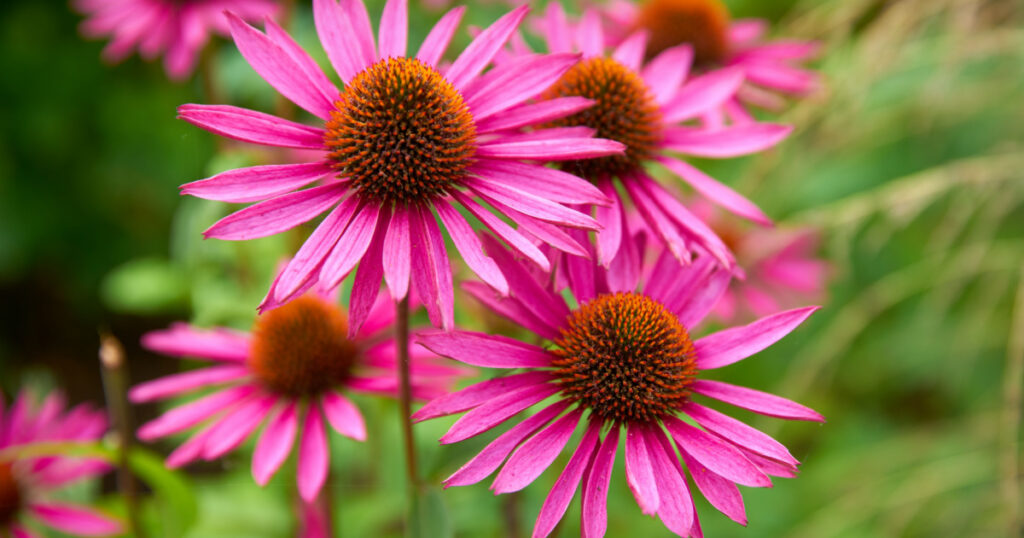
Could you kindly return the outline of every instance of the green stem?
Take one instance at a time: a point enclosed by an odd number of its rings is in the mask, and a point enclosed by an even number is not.
[[[410,375],[409,336],[409,301],[407,296],[397,303],[396,332],[400,385],[399,406],[400,418],[404,447],[408,485],[410,519],[408,523],[407,533],[411,530],[413,509],[417,502],[419,493],[419,477],[411,417],[411,402],[412,396]]]
[[[138,488],[130,467],[129,458],[133,439],[129,404],[127,400],[128,378],[123,347],[115,337],[108,333],[101,333],[99,355],[102,377],[107,405],[117,437],[117,446],[116,451],[118,488],[125,502],[129,531],[132,536],[143,536],[138,513]]]

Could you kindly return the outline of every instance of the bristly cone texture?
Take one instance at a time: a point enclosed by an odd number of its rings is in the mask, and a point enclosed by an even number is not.
[[[595,105],[585,110],[556,122],[552,125],[565,127],[586,126],[596,130],[596,137],[614,140],[627,146],[624,154],[585,160],[567,162],[564,166],[567,170],[593,181],[602,177],[620,175],[637,169],[654,153],[661,136],[661,115],[653,96],[643,81],[638,75],[615,60],[603,57],[594,57],[580,62],[563,75],[542,97],[549,99],[571,96],[580,96],[597,101]]]
[[[347,379],[357,360],[359,351],[355,343],[347,339],[347,319],[338,307],[314,296],[307,295],[294,300],[285,305],[261,315],[255,323],[249,366],[263,385],[272,391],[293,396],[315,395]]]
[[[684,43],[690,43],[694,49],[694,64],[700,67],[720,64],[726,57],[729,51],[728,32],[730,17],[728,10],[721,0],[648,0],[640,7],[635,28],[649,31],[649,39],[646,51],[647,59],[653,58],[668,48]]]
[[[15,479],[11,464],[0,464],[0,530],[7,528],[14,519],[20,509],[22,501],[19,485]]]
[[[647,296],[630,293],[603,294],[584,304],[572,313],[553,353],[558,357],[554,363],[566,397],[573,399],[602,419],[617,422],[653,422],[661,417],[674,414],[690,393],[689,388],[697,372],[694,346],[687,331],[673,314],[661,304]]]
[[[331,150],[329,155],[340,175],[349,178],[351,184],[361,196],[377,202],[405,204],[427,202],[442,195],[459,184],[475,153],[475,123],[461,95],[435,68],[411,58],[398,57],[381,60],[357,75],[341,95],[326,125],[325,143]]]

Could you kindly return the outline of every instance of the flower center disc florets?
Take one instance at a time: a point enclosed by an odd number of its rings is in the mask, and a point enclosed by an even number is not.
[[[338,307],[316,297],[306,295],[259,316],[255,324],[249,362],[250,367],[260,382],[269,389],[281,393],[296,396],[317,394],[347,379],[358,358],[358,348],[347,336],[347,318]]]
[[[639,168],[643,162],[652,156],[661,137],[661,116],[659,108],[647,86],[638,75],[614,59],[602,57],[594,57],[580,62],[563,75],[544,95],[547,99],[570,96],[580,96],[597,101],[594,106],[556,122],[552,126],[585,126],[595,129],[597,137],[615,140],[627,146],[624,154],[566,163],[565,168],[588,179],[595,180],[603,176],[619,175]]]
[[[20,509],[22,501],[20,489],[13,472],[11,464],[0,464],[0,530],[7,528],[13,521]]]
[[[701,67],[719,64],[726,58],[729,49],[728,32],[730,17],[726,6],[719,0],[649,0],[641,6],[636,23],[637,29],[645,29],[650,33],[646,51],[647,59],[651,59],[666,49],[684,43],[690,43],[694,49],[694,64]]]
[[[689,387],[697,373],[694,347],[687,331],[674,315],[661,304],[647,296],[631,293],[603,294],[584,304],[572,313],[553,352],[558,358],[552,363],[561,369],[557,372],[566,397],[577,401],[601,418],[618,422],[649,422],[673,413],[689,394]]]
[[[361,195],[377,201],[404,203],[428,201],[445,193],[460,182],[475,153],[475,123],[459,91],[435,69],[416,59],[398,57],[381,60],[355,76],[335,103],[324,139],[335,168],[342,175],[350,178],[351,184]]]

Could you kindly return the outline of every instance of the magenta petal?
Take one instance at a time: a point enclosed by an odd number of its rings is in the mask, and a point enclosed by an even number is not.
[[[301,498],[307,502],[311,502],[316,498],[326,479],[328,472],[328,444],[323,423],[323,419],[317,406],[310,404],[302,429],[302,435],[298,458],[297,477],[298,488]]]
[[[283,409],[272,418],[261,434],[254,451],[252,463],[252,475],[257,484],[265,486],[287,458],[293,446],[298,424],[296,402],[288,402]]]
[[[431,30],[423,42],[416,58],[430,66],[436,66],[447,48],[465,12],[465,6],[459,6],[452,9],[443,16]]]
[[[733,482],[722,477],[708,469],[684,450],[681,454],[684,462],[698,488],[708,501],[716,508],[731,519],[742,525],[746,525],[747,521],[743,499],[738,488]]]
[[[336,0],[313,0],[313,7],[314,21],[319,38],[333,67],[346,85],[369,64],[361,50],[361,45],[348,17]]]
[[[409,285],[411,266],[411,256],[410,251],[412,242],[410,228],[411,209],[398,206],[395,210],[387,229],[383,245],[382,256],[383,275],[393,300],[397,302],[406,297]]]
[[[528,308],[521,301],[509,297],[499,296],[491,287],[479,282],[466,282],[461,286],[464,290],[492,312],[545,338],[552,340],[559,338],[560,334],[557,328],[549,325]]]
[[[431,401],[413,414],[411,418],[417,422],[464,411],[475,407],[495,397],[500,396],[510,391],[553,381],[549,373],[538,371],[530,371],[491,379],[474,384],[456,392],[447,394]]]
[[[693,383],[692,388],[694,392],[761,414],[785,419],[824,422],[824,418],[818,413],[809,408],[778,396],[748,388],[710,380],[698,380]]]
[[[540,431],[516,450],[494,480],[492,487],[496,494],[506,493],[521,490],[535,480],[556,458],[568,442],[580,420],[583,412],[577,409],[560,418]]]
[[[601,190],[608,199],[613,200],[609,206],[596,208],[596,217],[602,228],[598,234],[596,242],[598,263],[606,269],[618,252],[622,240],[625,227],[625,217],[621,200],[611,179],[606,178],[599,183]]]
[[[200,457],[204,446],[208,440],[210,434],[216,427],[218,423],[214,422],[194,434],[170,453],[165,461],[165,466],[170,469],[176,469],[194,461]]]
[[[611,155],[620,154],[625,150],[625,145],[615,141],[597,138],[567,138],[556,143],[546,140],[538,140],[518,142],[495,142],[478,147],[476,157],[488,157],[497,159],[559,161],[586,159]]]
[[[561,474],[552,487],[542,506],[536,522],[532,538],[546,538],[552,531],[564,515],[591,460],[591,456],[599,440],[601,427],[601,421],[593,421],[588,424],[587,430]],[[584,497],[588,492],[584,491]]]
[[[656,102],[662,105],[666,105],[679,89],[680,84],[684,81],[689,73],[693,58],[693,47],[688,44],[682,44],[665,50],[652,59],[643,69],[641,75],[653,94]]]
[[[348,334],[350,339],[354,339],[358,337],[364,325],[373,315],[375,306],[381,304],[377,301],[380,290],[381,279],[384,273],[382,264],[383,254],[383,246],[387,229],[387,222],[391,217],[389,209],[385,208],[381,211],[377,226],[370,244],[357,269],[353,281],[349,304]]]
[[[732,275],[729,271],[722,269],[714,270],[701,287],[689,296],[686,303],[677,308],[670,307],[677,315],[683,326],[691,328],[698,326],[717,303],[722,295],[728,288],[728,284],[732,279]]]
[[[327,77],[319,66],[307,52],[298,45],[290,35],[273,21],[270,17],[264,17],[266,33],[278,46],[282,48],[299,67],[307,77],[309,81],[316,85],[318,91],[330,101],[334,101],[339,95],[339,91]]]
[[[489,429],[502,422],[519,412],[541,401],[559,391],[560,387],[552,383],[533,385],[514,390],[492,399],[470,411],[457,420],[439,441],[444,444],[450,444],[469,438]]]
[[[602,56],[604,51],[605,41],[602,28],[602,23],[599,13],[594,9],[590,8],[583,11],[578,24],[576,40],[580,50],[584,55],[585,58],[590,58]]]
[[[355,40],[362,57],[363,64],[360,70],[372,64],[378,59],[374,42],[374,35],[369,15],[365,3],[361,0],[342,0],[341,4]]]
[[[450,205],[444,200],[438,200],[435,204],[439,217],[445,226],[452,240],[468,267],[483,280],[503,295],[507,295],[509,291],[509,286],[504,276],[494,260],[484,254],[482,244],[474,231],[467,221]]]
[[[408,27],[408,9],[407,0],[388,0],[382,13],[378,35],[379,36],[378,53],[379,58],[383,59],[391,57],[402,57],[406,56]]]
[[[272,289],[273,298],[282,303],[295,295],[318,269],[326,256],[333,248],[341,236],[359,207],[356,197],[352,196],[343,200],[316,228],[281,272]]]
[[[686,83],[678,92],[674,94],[663,108],[664,122],[674,124],[694,118],[711,110],[722,107],[730,98],[734,96],[744,80],[744,75],[742,70],[735,68],[724,68],[702,75]]]
[[[510,252],[498,245],[493,238],[484,235],[484,241],[489,252],[503,270],[509,283],[511,296],[521,302],[535,313],[537,317],[552,327],[561,327],[570,313],[564,298],[547,287],[547,277],[544,283],[539,282],[535,276],[528,271],[526,266],[517,262]]]
[[[692,186],[706,198],[739,216],[763,225],[770,225],[771,221],[755,204],[732,189],[712,178],[697,168],[683,161],[665,156],[660,156],[656,160]]]
[[[312,219],[330,208],[338,202],[346,187],[338,184],[329,184],[279,196],[253,205],[224,217],[204,232],[205,238],[215,238],[227,240],[246,240],[269,236],[295,227]]]
[[[121,524],[115,520],[91,509],[64,504],[50,503],[33,503],[28,507],[32,514],[49,527],[78,536],[105,536],[123,533]]]
[[[473,191],[485,199],[492,199],[504,205],[529,216],[559,225],[587,229],[599,229],[599,224],[588,215],[576,211],[521,190],[481,177],[475,177],[465,183]]]
[[[764,473],[771,476],[786,478],[794,478],[797,474],[797,465],[783,462],[773,459],[764,457],[756,453],[740,448],[741,452]]]
[[[646,235],[637,233],[631,240],[622,242],[618,252],[611,262],[606,277],[608,290],[612,292],[634,292],[638,288],[642,274],[644,262],[643,257],[646,250]]]
[[[500,67],[498,73],[485,88],[482,88],[466,100],[475,121],[482,120],[539,95],[554,83],[579,60],[579,55],[570,53],[538,55],[508,67]]]
[[[208,439],[203,448],[202,457],[207,460],[213,460],[238,447],[262,422],[277,399],[273,394],[265,396],[256,396],[239,404],[218,421],[216,427],[210,431]]]
[[[634,425],[627,425],[625,468],[627,483],[643,513],[650,516],[658,512],[660,500],[651,456],[648,452],[642,428]]]
[[[415,341],[436,354],[454,359],[471,365],[494,368],[542,368],[551,366],[552,355],[542,348],[500,335],[489,335],[481,333],[464,331],[419,331],[415,337]]]
[[[499,436],[482,450],[471,460],[445,480],[446,487],[467,485],[476,483],[485,478],[497,469],[513,449],[527,437],[543,426],[547,424],[569,406],[569,402],[560,401],[554,403],[529,417]]]
[[[223,390],[169,410],[159,417],[141,426],[137,434],[140,439],[147,441],[182,431],[212,416],[235,403],[248,397],[257,389],[253,385],[244,385]]]
[[[742,67],[749,81],[762,86],[793,94],[803,94],[813,91],[817,86],[818,76],[814,72],[777,63],[758,62],[744,62]]]
[[[487,201],[499,212],[507,217],[518,225],[520,230],[561,251],[588,259],[592,258],[588,248],[584,246],[570,234],[571,230],[564,229],[554,224],[542,221],[517,211],[489,197]]]
[[[211,132],[233,139],[251,143],[278,147],[319,150],[324,150],[322,130],[279,118],[275,116],[228,105],[210,105],[186,104],[178,107],[178,118]]]
[[[456,89],[464,89],[491,61],[495,55],[507,41],[530,9],[526,6],[520,6],[499,19],[479,35],[473,41],[459,56],[448,70],[445,76]]]
[[[358,441],[366,441],[366,430],[363,418],[357,407],[350,400],[339,393],[332,391],[328,391],[323,396],[321,400],[324,412],[331,426],[340,434]]]
[[[615,425],[608,433],[600,446],[595,453],[583,481],[583,488],[581,508],[582,512],[582,521],[581,538],[602,538],[607,530],[607,498],[611,475],[614,465],[619,439],[619,428]]]
[[[477,123],[477,132],[482,134],[497,131],[541,124],[566,117],[591,107],[597,102],[592,100],[576,96],[551,99],[544,101],[520,105],[509,109],[500,114],[492,116]]]
[[[665,129],[664,147],[668,149],[686,154],[704,157],[725,158],[747,155],[768,149],[776,145],[790,134],[792,127],[782,125],[763,123],[756,123],[726,127],[714,130],[686,127],[669,127]]]
[[[421,207],[410,214],[413,240],[411,251],[412,267],[412,281],[418,296],[424,305],[432,324],[445,330],[452,330],[454,323],[454,294],[451,269],[442,234],[430,209]]]
[[[641,67],[645,53],[649,34],[647,31],[637,31],[632,34],[615,49],[612,55],[614,59],[634,72],[639,71]]]
[[[609,195],[588,181],[576,176],[553,168],[511,161],[484,161],[474,166],[473,172],[489,180],[559,203],[608,205],[611,201]]]
[[[657,484],[660,501],[658,511],[658,515],[667,528],[680,536],[688,536],[696,516],[685,479],[682,475],[676,455],[664,433],[659,429],[650,429],[642,432],[654,475],[658,477]]]
[[[15,524],[10,525],[10,530],[12,534],[12,538],[40,538],[37,534],[29,532],[29,531]]]
[[[668,217],[673,220],[726,268],[731,268],[736,264],[728,248],[709,226],[691,212],[674,196],[668,192],[652,178],[644,173],[638,176],[640,184],[652,201],[657,204]]]
[[[308,112],[325,120],[329,118],[333,105],[332,99],[337,96],[327,96],[320,92],[320,88],[292,58],[289,54],[272,40],[249,25],[236,15],[230,12],[226,14],[229,21],[232,36],[241,54],[259,75],[284,96]]]
[[[740,452],[727,443],[674,417],[664,418],[664,423],[680,448],[685,451],[710,470],[724,478],[743,485],[754,487],[771,487],[771,480],[763,473]]]
[[[339,285],[340,283],[363,257],[370,245],[377,225],[381,207],[375,204],[367,204],[358,209],[348,226],[330,252],[324,259],[320,274],[320,280],[325,288],[331,289]]]
[[[697,356],[697,367],[702,370],[713,369],[728,365],[748,357],[770,346],[792,331],[806,320],[819,307],[807,307],[785,311],[763,318],[745,326],[723,330],[701,338],[694,343]]]
[[[239,379],[248,375],[248,370],[245,366],[226,365],[199,369],[167,376],[137,385],[130,390],[129,399],[134,403],[142,403],[166,398],[203,387],[219,384]]]
[[[768,29],[768,21],[761,19],[736,19],[730,25],[728,31],[728,40],[735,44],[746,44],[757,40],[764,36]]]
[[[684,406],[683,411],[706,430],[722,438],[743,449],[757,453],[763,456],[794,465],[798,462],[783,445],[768,435],[738,420],[690,401]]]
[[[542,33],[547,43],[549,52],[568,52],[572,50],[573,44],[573,37],[562,5],[558,2],[552,2],[547,5],[544,13],[537,22],[544,30]]]
[[[330,164],[322,161],[312,163],[277,165],[265,165],[229,170],[209,178],[185,184],[180,187],[181,193],[205,199],[235,203],[247,203],[274,197],[302,187],[322,177],[332,174],[333,170]]]
[[[454,192],[453,197],[486,226],[518,252],[533,261],[545,271],[550,271],[550,263],[545,255],[527,238],[490,212],[479,205],[468,196],[460,192]]]

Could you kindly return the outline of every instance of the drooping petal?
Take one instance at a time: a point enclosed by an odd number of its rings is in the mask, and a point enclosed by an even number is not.
[[[550,366],[553,356],[543,348],[504,336],[465,331],[419,331],[415,337],[415,341],[436,354],[455,359],[470,365],[493,368],[542,368]]]
[[[473,172],[479,176],[556,202],[570,204],[593,204],[606,206],[612,203],[609,194],[588,181],[557,169],[530,164],[511,161],[489,161],[480,163],[473,168]]]
[[[203,387],[219,384],[240,379],[246,376],[249,372],[245,366],[225,365],[194,370],[171,375],[137,385],[130,390],[129,399],[134,403],[142,403],[166,398]]]
[[[713,130],[698,128],[673,126],[665,128],[664,147],[670,150],[701,157],[724,158],[736,157],[766,150],[776,145],[791,133],[792,127],[776,124],[756,123],[731,126]]]
[[[611,475],[615,461],[619,438],[619,427],[613,427],[595,453],[583,481],[582,504],[582,525],[581,534],[582,538],[598,538],[603,537],[607,529],[607,498]]]
[[[447,48],[465,12],[465,6],[459,6],[452,9],[443,16],[431,30],[423,42],[416,58],[430,66],[436,66]]]
[[[500,141],[478,146],[476,156],[498,159],[556,161],[576,160],[600,157],[623,153],[625,145],[615,141],[597,138],[566,138],[555,144],[547,140],[540,140],[517,142],[506,142]]]
[[[348,333],[350,339],[358,338],[367,320],[372,317],[375,306],[379,304],[378,297],[380,290],[381,280],[384,274],[382,262],[385,237],[388,227],[387,223],[391,216],[386,207],[382,209],[377,226],[370,244],[357,269],[353,282],[349,305]]]
[[[454,192],[453,197],[486,226],[518,252],[531,260],[545,271],[550,271],[550,263],[545,255],[527,238],[500,219],[479,205],[468,196],[460,192]]]
[[[402,57],[406,56],[408,27],[408,9],[407,0],[387,0],[382,13],[378,35],[379,35],[378,54],[379,58],[383,59],[391,57]]]
[[[486,88],[482,88],[466,101],[475,120],[482,120],[535,97],[554,83],[579,60],[579,55],[570,53],[538,55],[513,67],[503,69]]]
[[[469,268],[483,280],[504,295],[508,295],[509,289],[507,281],[494,260],[485,254],[480,240],[468,222],[450,205],[444,200],[438,200],[435,204],[439,217],[444,224],[456,248]]]
[[[327,77],[321,68],[305,50],[301,48],[287,32],[275,23],[269,15],[264,17],[267,36],[286,52],[293,61],[301,68],[304,73],[322,95],[332,102],[339,96],[339,91]]]
[[[408,292],[411,268],[411,245],[412,241],[410,227],[411,209],[397,206],[388,226],[383,245],[382,256],[383,276],[393,300],[397,302],[404,298]]]
[[[88,508],[51,502],[43,503],[36,502],[29,505],[29,511],[37,518],[49,527],[78,536],[103,536],[119,534],[123,531],[121,524],[112,518]]]
[[[589,259],[592,257],[588,249],[571,235],[569,230],[562,228],[557,225],[542,221],[513,209],[493,199],[486,200],[499,212],[507,217],[519,226],[519,230],[557,249],[572,255]]]
[[[413,414],[411,418],[417,422],[464,411],[477,406],[493,398],[521,388],[547,383],[553,380],[550,374],[540,371],[529,371],[521,373],[491,379],[474,384],[456,392],[447,394],[431,401]]]
[[[445,74],[446,79],[456,88],[462,90],[472,80],[489,64],[496,54],[507,41],[529,10],[528,6],[520,6],[499,19],[479,35],[473,41],[459,56]]]
[[[311,502],[316,498],[326,479],[328,472],[328,444],[319,407],[312,404],[307,411],[302,428],[302,436],[298,459],[297,476],[297,483],[300,496],[307,502]]]
[[[283,119],[267,114],[228,105],[214,105],[186,104],[178,107],[178,118],[211,132],[233,139],[255,144],[279,147],[320,150],[324,149],[322,130]]]
[[[378,217],[382,209],[378,204],[367,204],[357,210],[350,223],[329,253],[324,259],[320,274],[320,279],[326,289],[332,289],[340,283],[363,257],[371,244],[378,221]]]
[[[686,466],[689,470],[695,484],[708,501],[716,508],[731,519],[742,525],[746,525],[747,521],[743,499],[738,488],[733,482],[722,477],[708,469],[683,449],[681,454]]]
[[[282,195],[253,205],[222,218],[203,233],[205,238],[216,238],[226,240],[246,240],[269,236],[291,229],[312,219],[326,211],[338,202],[346,189],[345,185],[329,184]]]
[[[660,502],[656,478],[654,472],[652,457],[648,452],[642,428],[634,425],[626,425],[627,430],[625,460],[625,471],[628,485],[643,513],[650,516],[658,512]]]
[[[676,454],[664,433],[658,428],[641,430],[654,473],[657,478],[659,500],[658,516],[668,529],[681,536],[687,536],[696,517],[689,491],[679,466]]]
[[[202,457],[206,460],[213,460],[236,448],[254,431],[258,428],[269,411],[277,400],[277,395],[256,395],[232,409],[218,421],[216,427],[210,431],[209,437],[203,448]]]
[[[553,340],[560,336],[558,329],[549,325],[538,317],[532,310],[528,308],[520,301],[513,298],[500,296],[491,287],[479,282],[464,282],[462,288],[492,312],[535,333],[541,337]]]
[[[592,454],[599,440],[601,425],[600,421],[590,422],[584,435],[561,474],[552,487],[540,510],[532,536],[536,538],[546,538],[562,518],[578,487],[585,471],[590,463]],[[584,491],[584,497],[588,492]]]
[[[820,414],[809,408],[781,397],[753,389],[733,385],[722,382],[709,380],[696,380],[691,387],[694,392],[761,414],[785,419],[824,422],[824,418]]]
[[[608,199],[612,200],[611,205],[596,207],[596,216],[598,223],[603,227],[598,234],[596,242],[598,263],[606,269],[618,252],[622,240],[625,227],[625,216],[622,201],[615,188],[613,181],[609,178],[605,178],[598,184],[601,190]]]
[[[706,407],[689,401],[682,410],[706,430],[730,442],[738,447],[796,466],[798,462],[783,445],[768,435],[738,420]]]
[[[510,253],[489,236],[484,236],[483,240],[488,251],[503,270],[510,286],[510,294],[536,313],[538,317],[553,327],[561,327],[564,321],[570,313],[564,299],[540,283],[522,264],[518,263]]]
[[[334,173],[332,168],[328,163],[320,161],[311,163],[276,165],[263,165],[229,170],[206,179],[185,184],[180,187],[181,193],[205,199],[235,203],[247,203],[274,197],[303,187],[320,178]]]
[[[758,320],[745,326],[726,329],[701,338],[694,343],[697,356],[697,365],[699,369],[704,370],[722,367],[744,359],[770,346],[792,331],[806,320],[819,307],[807,307],[781,312]]]
[[[288,402],[269,422],[261,434],[254,451],[252,463],[252,475],[257,484],[265,486],[287,458],[292,449],[298,425],[296,402]]]
[[[339,393],[332,391],[328,391],[323,395],[321,402],[328,421],[335,430],[342,435],[363,442],[366,438],[365,423],[359,409],[350,400]]]
[[[477,132],[481,134],[497,131],[541,124],[566,117],[586,109],[594,105],[597,102],[583,97],[571,96],[557,98],[534,103],[523,104],[509,109],[500,114],[492,116],[481,121],[477,125]]]
[[[664,418],[664,423],[680,448],[688,453],[711,471],[727,479],[740,484],[753,487],[770,487],[771,481],[760,469],[748,460],[737,449],[713,436],[674,417]]]
[[[432,324],[450,331],[454,324],[454,294],[451,269],[441,233],[434,216],[429,209],[420,207],[412,214],[411,228],[413,240],[411,249],[412,271],[411,279],[417,294],[425,307]]]
[[[555,384],[549,384],[533,385],[514,390],[488,401],[467,413],[457,420],[444,436],[440,440],[442,444],[451,444],[469,438],[489,429],[502,422],[519,412],[543,400],[561,389]]]
[[[590,216],[515,188],[481,177],[475,177],[465,183],[469,188],[486,200],[492,200],[532,217],[559,225],[593,230],[599,228],[598,223]]]
[[[140,439],[148,441],[182,431],[214,415],[227,407],[247,398],[257,389],[253,385],[243,385],[226,389],[177,407],[168,411],[159,417],[141,426],[136,434]]]
[[[737,215],[762,225],[771,225],[771,220],[755,204],[732,189],[709,176],[697,168],[683,161],[666,156],[659,156],[656,160],[692,186],[706,198]]]
[[[521,490],[535,480],[544,470],[548,468],[565,446],[579,422],[583,412],[577,409],[560,418],[540,431],[518,448],[505,464],[490,487],[498,494]]]

